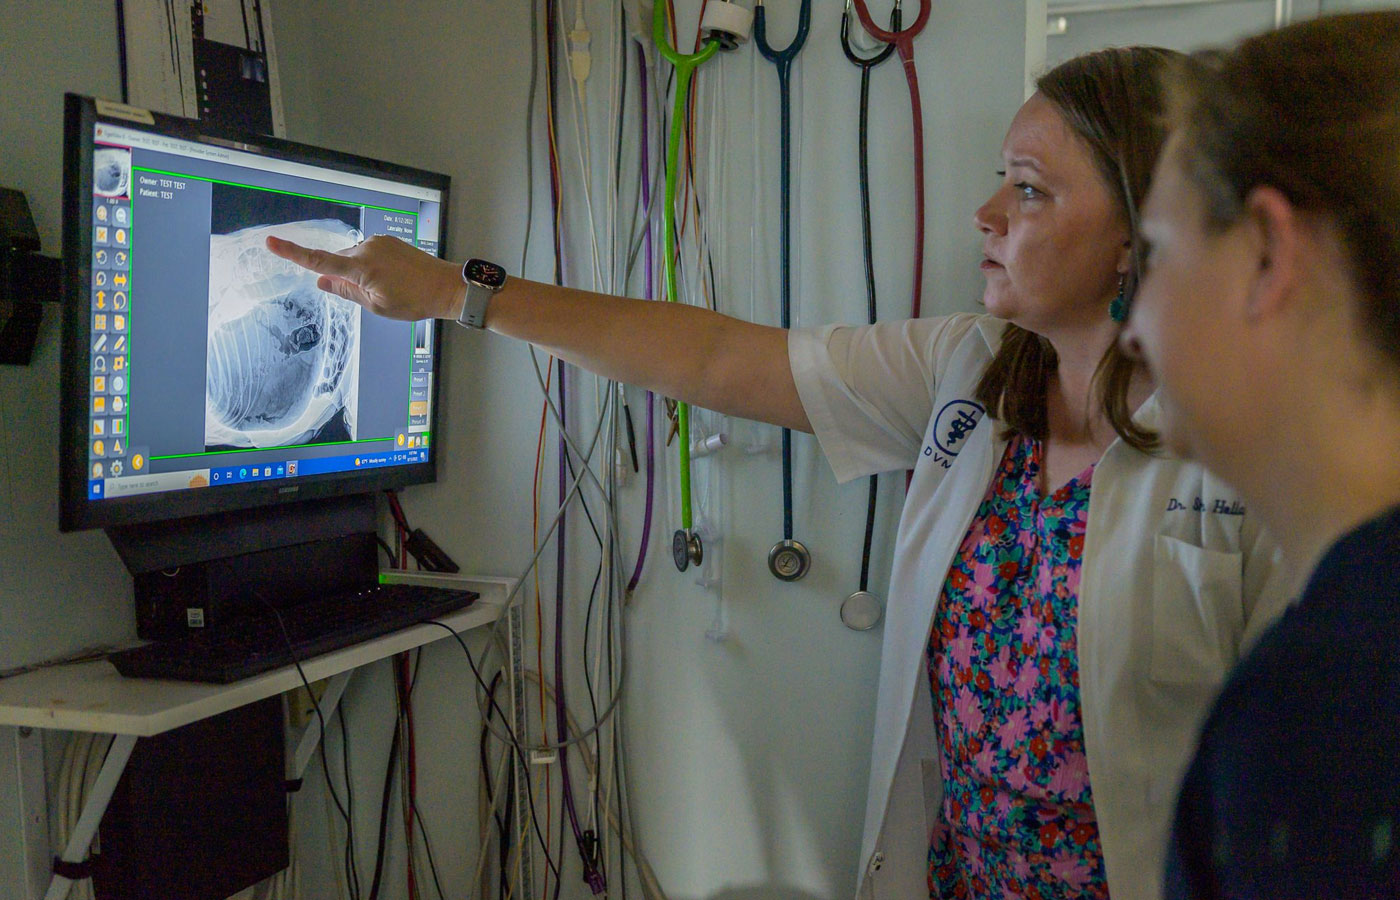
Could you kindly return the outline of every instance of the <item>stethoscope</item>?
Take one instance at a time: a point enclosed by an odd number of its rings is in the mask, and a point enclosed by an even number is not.
[[[676,274],[675,192],[680,143],[690,82],[695,69],[721,50],[722,42],[717,38],[708,39],[697,53],[681,54],[671,45],[666,33],[667,13],[665,0],[656,0],[653,11],[653,39],[662,56],[673,65],[676,73],[675,98],[669,135],[665,170],[664,203],[662,209],[665,288],[667,302],[679,302]],[[681,402],[676,404],[682,527],[673,534],[672,557],[677,569],[683,572],[691,565],[700,565],[703,560],[703,546],[700,536],[694,531],[691,495],[691,461],[689,405]]]
[[[790,228],[790,129],[791,107],[790,73],[793,62],[805,42],[809,30],[811,0],[801,0],[797,32],[791,44],[785,50],[777,51],[768,43],[766,35],[766,15],[762,0],[757,1],[754,11],[754,41],[761,54],[776,66],[780,91],[781,277],[780,323],[785,330],[791,327]],[[810,571],[811,555],[803,544],[793,539],[792,443],[790,429],[783,428],[782,440],[783,539],[771,548],[768,558],[769,568],[773,575],[782,581],[796,581]]]
[[[876,39],[895,46],[903,64],[910,93],[913,130],[915,177],[916,239],[914,277],[911,310],[912,317],[919,318],[921,307],[921,293],[924,252],[924,160],[922,111],[914,53],[913,42],[927,24],[931,11],[931,0],[920,0],[920,11],[914,23],[907,29],[882,30],[875,25],[871,17],[865,0],[853,0],[854,8],[865,30]],[[900,2],[896,0],[895,9],[898,14]]]
[[[887,43],[879,53],[868,59],[860,58],[852,48],[849,37],[849,26],[852,0],[847,1],[841,24],[840,37],[843,51],[847,58],[861,70],[858,135],[859,165],[859,180],[863,232],[863,250],[869,324],[874,324],[877,318],[876,289],[874,274],[868,167],[868,124],[870,76],[873,68],[888,59],[895,49],[895,45]],[[843,624],[855,630],[868,630],[880,621],[883,610],[882,601],[868,591],[871,553],[877,503],[878,475],[872,475],[869,480],[868,502],[858,590],[843,600],[840,611]],[[899,32],[901,15],[900,2],[896,0],[891,16],[890,32]]]

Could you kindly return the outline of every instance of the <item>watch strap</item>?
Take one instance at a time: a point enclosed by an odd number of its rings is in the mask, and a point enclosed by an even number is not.
[[[457,318],[458,323],[469,328],[484,329],[487,309],[490,300],[496,291],[495,289],[471,282],[466,282],[466,289],[464,302],[461,310]]]

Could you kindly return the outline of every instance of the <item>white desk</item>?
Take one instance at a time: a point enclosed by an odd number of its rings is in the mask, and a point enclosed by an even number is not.
[[[40,896],[35,886],[48,882],[45,900],[63,900],[73,882],[53,873],[47,835],[47,800],[44,790],[42,743],[33,728],[114,734],[114,741],[61,859],[76,863],[86,860],[89,846],[138,737],[150,737],[303,686],[302,677],[293,665],[228,685],[203,684],[123,677],[105,660],[40,669],[0,681],[0,726],[9,726],[14,735],[30,897]],[[424,624],[301,662],[307,681],[331,680],[320,706],[328,717],[355,668],[452,636],[441,627]],[[439,585],[475,590],[481,597],[469,607],[438,619],[459,634],[498,621],[516,579],[385,571],[385,580]],[[294,740],[294,777],[299,777],[321,733],[315,720]],[[517,615],[510,618],[512,683],[507,698],[514,700],[517,685]]]

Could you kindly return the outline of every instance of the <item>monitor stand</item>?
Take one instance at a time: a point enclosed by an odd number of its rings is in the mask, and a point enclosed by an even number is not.
[[[285,609],[302,600],[373,585],[378,574],[374,495],[358,494],[190,518],[106,529],[111,542],[133,576],[138,636],[148,640],[173,639],[216,628],[245,614],[265,614],[267,603]]]

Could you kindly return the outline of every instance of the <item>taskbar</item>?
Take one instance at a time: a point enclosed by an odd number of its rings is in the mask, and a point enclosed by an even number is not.
[[[383,467],[428,462],[429,449],[421,448],[344,455],[338,456],[213,467],[95,479],[88,481],[88,500],[99,500],[194,488],[219,487]]]

